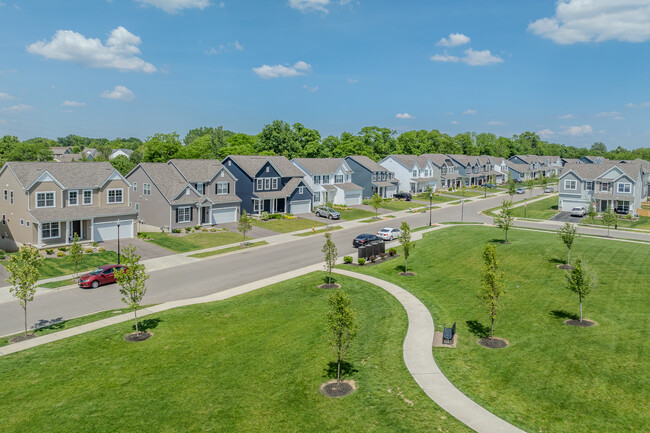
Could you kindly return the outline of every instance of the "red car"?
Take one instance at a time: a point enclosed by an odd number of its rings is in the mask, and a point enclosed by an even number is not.
[[[116,282],[114,275],[114,272],[122,270],[126,267],[122,265],[114,265],[105,265],[100,267],[81,276],[78,283],[80,288],[87,288],[89,287],[96,288],[102,285]]]

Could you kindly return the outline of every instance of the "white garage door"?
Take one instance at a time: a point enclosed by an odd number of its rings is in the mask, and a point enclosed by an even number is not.
[[[94,223],[94,241],[104,241],[117,239],[118,233],[117,222],[106,222],[102,223]],[[125,220],[120,222],[119,233],[120,238],[133,238],[133,220]]]
[[[237,207],[230,207],[228,208],[222,208],[212,209],[212,224],[216,224],[232,222],[237,222]]]
[[[356,192],[352,193],[346,193],[345,197],[345,201],[346,205],[360,205],[361,203],[361,192]]]
[[[563,211],[570,211],[575,207],[579,207],[583,206],[586,208],[588,207],[581,201],[572,200],[568,200],[564,199],[561,204],[560,210]]]
[[[295,214],[300,214],[307,213],[311,212],[311,202],[308,200],[304,200],[300,201],[295,201],[290,203],[290,213]]]

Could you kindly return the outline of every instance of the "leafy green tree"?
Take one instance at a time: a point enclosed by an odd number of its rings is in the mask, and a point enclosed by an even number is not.
[[[517,189],[516,185],[512,179],[508,182],[508,193],[511,197],[511,201],[512,199],[516,193],[516,189]]]
[[[130,160],[130,158],[123,155],[118,155],[110,161],[111,165],[117,170],[125,177],[137,164]]]
[[[583,319],[582,299],[585,297],[596,287],[597,283],[595,274],[579,259],[576,261],[574,269],[568,272],[566,276],[567,282],[567,288],[575,293],[579,295],[580,315],[580,323]]]
[[[491,330],[490,339],[494,338],[494,323],[497,316],[501,309],[499,302],[500,297],[505,294],[505,285],[503,281],[503,273],[499,271],[499,267],[496,254],[496,247],[492,244],[487,244],[483,253],[483,257],[485,265],[481,283],[481,287],[479,293],[479,298],[483,301],[485,306],[488,311],[491,323]]]
[[[168,160],[173,158],[178,154],[182,147],[178,134],[176,132],[167,134],[158,133],[148,138],[146,142],[143,145],[143,161],[148,162],[167,162]]]
[[[336,263],[337,256],[338,254],[336,246],[332,240],[330,233],[325,233],[325,242],[322,248],[322,251],[324,255],[325,268],[329,275],[328,280],[329,284],[333,283],[332,282],[332,269]]]
[[[607,152],[607,148],[605,144],[601,142],[594,142],[590,148],[590,153],[597,155],[603,155]]]
[[[410,225],[405,221],[403,221],[400,226],[400,230],[401,232],[398,239],[402,247],[405,262],[404,269],[404,273],[408,273],[407,262],[408,258],[410,254],[415,247],[415,242],[412,241],[412,231]]]
[[[133,309],[135,321],[136,334],[139,335],[138,321],[137,316],[137,310],[140,306],[142,300],[146,293],[146,287],[145,282],[150,276],[146,274],[146,269],[144,265],[140,263],[141,256],[136,255],[136,246],[129,246],[122,249],[122,260],[125,267],[123,272],[115,272],[114,275],[117,282],[120,286],[120,292],[123,302]]]
[[[376,193],[371,197],[370,201],[370,205],[375,209],[376,214],[375,219],[378,219],[378,211],[379,207],[383,204],[383,200],[381,196],[377,193]]]
[[[530,196],[532,199],[532,193],[535,186],[535,179],[531,177],[527,181],[527,186],[529,190]]]
[[[279,120],[274,120],[271,124],[267,124],[259,134],[259,141],[258,152],[272,152],[277,155],[282,155],[290,159],[301,155],[301,148],[298,136],[292,127],[286,122]],[[295,124],[298,126],[303,127],[299,124]]]
[[[5,155],[6,161],[49,161],[53,160],[53,153],[49,144],[49,140],[45,141],[37,139],[25,141],[14,145],[10,147]]]
[[[69,250],[68,258],[75,266],[73,278],[78,276],[78,263],[82,260],[83,256],[83,247],[79,243],[79,235],[76,233],[74,233],[73,238],[73,243],[70,245]]]
[[[245,210],[243,210],[238,223],[238,231],[243,234],[243,238],[242,243],[244,244],[246,240],[246,233],[252,229],[252,224],[253,218],[249,216]]]
[[[558,236],[567,247],[568,251],[567,265],[570,265],[570,255],[572,246],[574,243],[580,236],[577,231],[577,226],[567,222],[564,226],[558,229]]]
[[[508,232],[514,224],[514,211],[512,201],[507,200],[503,200],[501,208],[498,214],[493,219],[493,223],[498,227],[505,231],[505,243],[508,243]]]
[[[548,185],[549,181],[548,177],[544,176],[542,178],[541,176],[540,183],[543,188],[544,188]]]
[[[616,225],[618,218],[616,214],[612,209],[611,207],[608,207],[606,211],[601,214],[601,219],[602,217],[603,222],[607,227],[607,236],[611,235],[610,234],[610,228],[612,225]]]
[[[359,325],[356,319],[356,313],[351,307],[351,303],[349,297],[341,290],[337,290],[330,294],[328,301],[330,308],[327,317],[328,327],[331,333],[331,337],[328,341],[330,347],[337,359],[337,384],[340,384],[341,374],[341,363],[359,329]]]
[[[24,311],[24,335],[27,336],[28,327],[27,326],[27,304],[33,300],[36,291],[35,287],[40,275],[39,270],[42,264],[43,260],[36,248],[28,246],[21,246],[18,253],[11,256],[6,268],[9,273],[9,277],[6,281],[11,285],[10,289],[10,293],[19,300],[20,304]]]
[[[587,215],[589,219],[590,222],[593,223],[597,214],[596,208],[595,207],[594,202],[590,202],[589,206],[587,210]]]

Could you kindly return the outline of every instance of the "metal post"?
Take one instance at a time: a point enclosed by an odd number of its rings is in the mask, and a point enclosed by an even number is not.
[[[117,263],[119,266],[120,262],[120,222],[118,218],[117,225],[117,235],[118,253],[118,261]]]
[[[464,220],[464,200],[461,200],[461,222],[465,221]]]
[[[431,214],[432,210],[432,201],[433,191],[430,191],[429,194],[430,201],[429,212],[429,226],[432,226],[432,218]]]

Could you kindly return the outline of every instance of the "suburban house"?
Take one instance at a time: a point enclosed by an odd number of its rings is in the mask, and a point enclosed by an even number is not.
[[[305,173],[304,179],[307,185],[313,192],[313,200],[314,206],[323,205],[328,199],[332,204],[349,205],[360,205],[362,202],[362,196],[363,188],[351,182],[352,174],[352,170],[343,158],[295,158],[290,161]]]
[[[562,159],[558,156],[521,155],[514,155],[508,159],[508,166],[511,174],[514,179],[523,181],[531,178],[549,177],[554,175],[558,175],[562,167]]]
[[[597,212],[605,211],[609,207],[620,213],[635,213],[636,209],[640,208],[642,199],[647,193],[643,180],[645,175],[643,164],[633,161],[622,163],[603,162],[594,164],[587,163],[566,164],[559,178],[559,211],[569,211],[574,207],[582,206],[588,208],[592,202]]]
[[[29,162],[7,162],[0,171],[0,180],[3,186],[1,203],[2,215],[0,223],[0,248],[7,250],[16,250],[19,246],[27,244],[41,248],[66,245],[72,242],[74,234],[78,235],[81,241],[105,241],[120,238],[132,238],[135,232],[134,223],[137,218],[137,210],[130,205],[130,183],[107,162],[87,163]]]
[[[457,188],[461,186],[462,178],[459,171],[459,167],[448,155],[442,154],[422,154],[421,157],[425,158],[432,164],[433,170],[433,177],[434,177],[440,180],[436,187],[443,188]]]
[[[157,230],[161,228],[171,230],[199,225],[210,225],[238,221],[240,200],[235,193],[235,178],[221,164],[218,160],[172,160],[167,163],[140,163],[126,176],[132,186],[132,199],[134,206],[139,212],[140,220],[147,230]]]
[[[403,192],[420,193],[425,191],[429,187],[435,192],[439,181],[439,169],[438,176],[435,176],[435,169],[433,163],[424,155],[419,156],[411,155],[391,154],[380,161],[379,164],[390,172],[394,173],[395,178],[398,182],[398,190]]]
[[[345,160],[352,170],[352,182],[363,188],[362,198],[371,198],[375,193],[384,198],[392,198],[397,191],[398,186],[398,182],[395,178],[395,174],[368,157],[356,155],[357,156],[347,156]]]
[[[447,155],[459,167],[459,175],[464,178],[467,186],[480,186],[487,183],[503,184],[507,179],[508,174],[505,170],[506,164],[504,159],[485,155],[478,156],[460,155]]]
[[[600,156],[584,156],[580,158],[580,162],[591,164],[598,164],[602,162],[606,162],[609,161],[605,158]]]
[[[229,155],[221,162],[236,179],[236,194],[241,200],[241,209],[250,214],[259,215],[263,212],[276,213],[287,213],[298,214],[311,212],[312,208],[313,192],[304,180],[305,173],[283,156],[233,155]]]
[[[109,156],[108,160],[111,160],[118,156],[124,156],[127,158],[129,158],[133,152],[133,150],[131,149],[114,149]]]
[[[59,147],[55,146],[54,145],[51,149],[53,156],[55,160],[59,159],[62,156],[68,154],[72,154],[72,147],[68,146]]]
[[[65,162],[88,161],[92,161],[97,154],[97,150],[93,148],[87,148],[79,153],[73,153],[69,152],[60,154],[54,154],[54,160],[58,162]],[[56,148],[59,149],[65,149],[67,148]],[[68,147],[68,149],[72,149]]]

